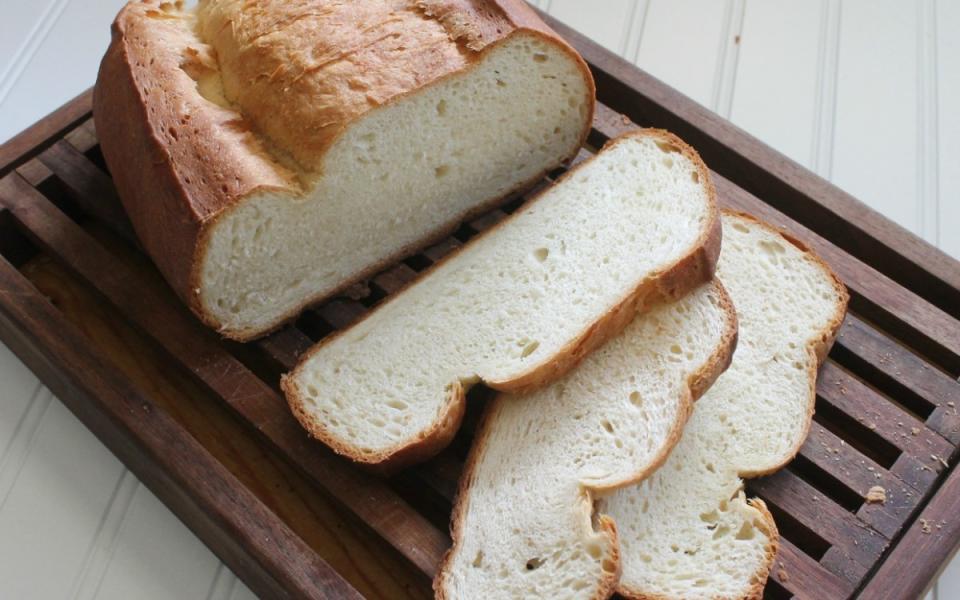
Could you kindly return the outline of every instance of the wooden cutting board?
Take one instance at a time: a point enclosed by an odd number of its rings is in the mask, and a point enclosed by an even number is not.
[[[465,428],[449,449],[432,461],[386,480],[358,469],[307,438],[287,410],[277,387],[279,375],[310,345],[362,315],[438,259],[521,205],[525,197],[510,198],[503,207],[462,226],[453,237],[392,267],[341,297],[306,313],[294,325],[245,346],[217,339],[183,308],[136,245],[99,152],[87,92],[0,148],[0,336],[71,409],[255,591],[265,596],[429,598],[429,580],[449,542],[446,526],[455,485],[485,391],[473,393]],[[600,104],[584,159],[609,138],[639,125],[669,128],[697,148],[713,171],[722,204],[749,212],[789,231],[821,253],[851,289],[851,311],[820,377],[815,422],[798,458],[779,474],[749,482],[748,489],[770,505],[784,540],[765,595],[772,598],[916,597],[960,545],[960,477],[955,468],[960,440],[960,264],[715,115],[560,24],[552,23],[588,60],[596,77]],[[866,503],[867,491],[876,484],[887,490],[885,504]]]

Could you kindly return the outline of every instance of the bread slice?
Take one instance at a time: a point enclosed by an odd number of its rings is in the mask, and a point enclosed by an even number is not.
[[[281,383],[294,412],[310,433],[339,452],[360,462],[399,465],[427,458],[448,443],[462,419],[465,391],[480,380],[501,392],[538,387],[560,376],[594,348],[620,331],[643,306],[662,297],[678,297],[711,278],[720,244],[719,216],[707,170],[697,155],[677,138],[663,131],[643,130],[614,140],[594,158],[584,162],[512,216],[472,242],[355,325],[315,347]]]
[[[590,129],[595,91],[586,63],[520,0],[396,0],[375,2],[202,0],[194,11],[178,2],[146,0],[129,4],[118,14],[94,93],[94,113],[100,144],[121,198],[142,243],[174,289],[200,318],[226,336],[243,341],[261,335],[297,314],[306,305],[326,298],[393,260],[453,230],[457,223],[537,180],[577,152]]]
[[[814,407],[816,370],[825,358],[844,317],[848,296],[843,284],[817,256],[797,241],[745,215],[723,214],[723,247],[717,273],[733,299],[740,323],[738,347],[729,370],[721,376],[697,404],[680,441],[662,468],[638,485],[620,490],[599,503],[598,510],[614,519],[619,536],[623,572],[618,591],[625,596],[639,598],[760,598],[777,546],[776,527],[762,500],[745,500],[742,479],[776,471],[794,457],[806,437]]]
[[[679,438],[694,401],[729,363],[736,341],[736,313],[723,287],[715,279],[677,302],[664,302],[633,321],[622,333],[585,359],[574,371],[548,387],[527,395],[500,395],[486,411],[462,478],[451,524],[453,544],[434,583],[437,597],[449,599],[500,598],[605,598],[614,591],[619,571],[618,547],[613,522],[602,515],[593,522],[593,495],[598,492],[637,481],[658,466]]]

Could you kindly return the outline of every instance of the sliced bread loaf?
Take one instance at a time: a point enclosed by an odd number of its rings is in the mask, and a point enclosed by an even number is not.
[[[479,380],[501,391],[538,387],[562,375],[587,353],[620,331],[644,306],[660,298],[681,296],[712,277],[720,242],[719,215],[706,168],[696,154],[676,137],[662,131],[642,130],[610,142],[598,155],[578,166],[511,217],[472,242],[356,324],[312,349],[282,384],[294,413],[313,435],[341,453],[359,462],[403,464],[426,458],[448,443],[462,419],[465,391]]]
[[[736,340],[736,315],[723,287],[716,281],[704,285],[679,301],[662,303],[628,325],[624,332],[593,353],[568,375],[540,391],[524,395],[500,395],[487,410],[462,478],[451,526],[453,544],[434,583],[438,598],[553,598],[605,598],[614,591],[619,570],[615,527],[603,515],[593,522],[593,493],[636,481],[657,467],[678,439],[695,400],[729,363]]]
[[[845,314],[848,295],[842,283],[818,257],[795,240],[745,215],[723,214],[723,247],[717,273],[730,293],[739,316],[739,343],[731,365],[697,404],[679,442],[662,468],[640,484],[619,490],[599,503],[598,511],[613,518],[619,535],[623,572],[618,591],[625,596],[640,598],[760,598],[778,542],[774,521],[761,500],[745,500],[741,478],[774,472],[793,458],[806,437],[814,407],[817,367],[825,358]]]
[[[520,0],[285,1],[201,0],[196,10],[185,9],[182,2],[147,0],[129,3],[118,15],[94,92],[94,113],[101,147],[123,202],[142,243],[174,289],[204,321],[228,337],[243,340],[265,333],[313,302],[329,296],[399,256],[449,232],[461,220],[534,181],[576,154],[590,128],[595,92],[587,65]]]

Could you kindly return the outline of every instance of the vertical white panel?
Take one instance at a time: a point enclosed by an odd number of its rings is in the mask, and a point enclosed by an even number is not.
[[[800,163],[811,167],[816,130],[818,95],[821,79],[830,76],[822,68],[818,58],[827,36],[824,21],[826,2],[797,2],[793,0],[766,0],[747,3],[741,39],[731,117],[733,122]]]
[[[705,106],[711,107],[714,103],[717,67],[724,54],[725,44],[724,33],[727,29],[729,3],[716,0],[650,0],[635,63],[642,68]]]
[[[938,107],[939,155],[938,175],[939,181],[938,198],[939,202],[938,239],[941,248],[960,260],[960,3],[955,0],[940,0],[936,5],[937,42],[936,55],[938,79],[937,84]],[[957,595],[952,597],[960,598],[960,581],[955,589]],[[960,569],[956,569],[956,578],[960,580]]]
[[[67,0],[38,0],[27,2],[8,2],[3,5],[3,18],[0,22],[0,74],[0,102],[16,84],[19,77],[35,52],[45,41],[50,29],[60,15],[67,4]]]
[[[39,383],[33,375],[6,346],[0,343],[0,463],[2,463],[5,451],[20,423],[28,404],[35,396],[39,389]]]
[[[257,598],[242,581],[238,580],[230,598],[230,600],[257,600]]]
[[[45,36],[41,45],[26,64],[16,84],[0,104],[0,142],[4,141],[92,85],[95,80],[99,63],[110,39],[110,24],[125,0],[100,0],[96,2],[71,0]]]
[[[95,595],[99,600],[138,598],[164,599],[191,598],[205,598],[215,590],[215,578],[218,572],[219,561],[151,492],[141,485],[137,490],[119,532],[112,554],[112,558]],[[231,579],[229,572],[225,572],[226,579]]]
[[[583,0],[552,0],[549,4],[550,14],[614,52],[620,53],[624,50],[633,9],[637,6],[636,0],[605,0],[601,2],[584,3]]]
[[[895,0],[845,0],[842,4],[833,165],[833,181],[900,224],[918,233],[920,228],[919,155],[920,132],[918,106],[919,101],[918,50],[918,3]]]
[[[0,578],[3,596],[11,598],[67,598],[82,569],[123,470],[122,466],[104,446],[58,401],[52,401],[29,446],[28,454],[17,474],[15,485],[0,501]]]
[[[942,573],[936,587],[936,596],[938,600],[955,600],[960,598],[960,554],[957,554]]]

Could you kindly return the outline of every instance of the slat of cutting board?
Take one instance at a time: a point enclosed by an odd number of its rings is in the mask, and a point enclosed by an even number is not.
[[[280,515],[319,555],[368,598],[426,598],[428,586],[384,541],[335,506],[287,465],[265,450],[243,425],[231,418],[225,406],[195,386],[138,333],[117,316],[117,312],[67,272],[64,267],[41,255],[26,266],[24,272],[43,294],[51,298],[69,320],[77,324],[90,339],[91,346],[103,353],[161,407],[172,415],[248,488]],[[155,539],[158,551],[171,553],[173,549],[150,528],[127,538],[130,549],[128,560],[134,561],[139,569],[150,569],[148,545]],[[212,581],[214,568],[199,562],[181,576]],[[193,548],[188,541],[184,551],[197,553],[204,545],[193,537]],[[143,259],[128,259],[129,263],[147,269]],[[118,241],[103,240],[115,249],[124,248]],[[191,597],[163,594],[161,598]]]

